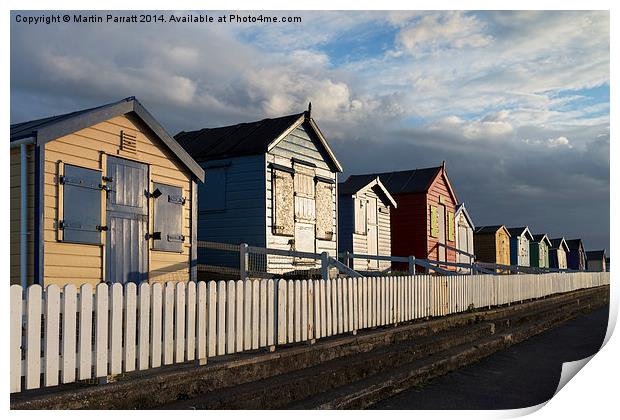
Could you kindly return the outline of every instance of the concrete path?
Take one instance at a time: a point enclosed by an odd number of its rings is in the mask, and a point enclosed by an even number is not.
[[[581,316],[545,333],[490,356],[475,364],[447,374],[420,387],[410,389],[378,403],[372,409],[506,409],[521,408],[539,404],[551,398],[557,388],[563,362],[581,359],[592,355],[600,348],[606,332],[609,306],[607,305],[588,314]]]

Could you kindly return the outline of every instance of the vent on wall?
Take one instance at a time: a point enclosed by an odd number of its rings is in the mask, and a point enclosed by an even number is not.
[[[122,130],[120,134],[121,140],[120,150],[128,153],[135,154],[137,153],[137,145],[136,136],[128,133]]]

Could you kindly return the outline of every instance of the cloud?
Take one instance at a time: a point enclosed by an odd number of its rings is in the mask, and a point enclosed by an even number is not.
[[[401,30],[397,37],[397,43],[408,52],[415,54],[436,50],[456,48],[457,49],[469,47],[475,48],[484,46],[492,42],[492,37],[484,33],[485,24],[472,15],[467,15],[463,12],[447,12],[424,16]]]

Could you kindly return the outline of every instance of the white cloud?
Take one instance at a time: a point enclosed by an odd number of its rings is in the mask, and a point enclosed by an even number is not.
[[[443,12],[435,14],[427,15],[416,21],[410,22],[408,26],[401,30],[397,37],[397,42],[407,51],[416,54],[440,49],[473,47],[474,48],[487,45],[492,41],[492,37],[484,32],[485,24],[472,15],[468,15],[463,12]]]
[[[571,148],[573,147],[567,138],[563,136],[562,136],[555,138],[551,138],[547,140],[547,146],[550,148],[566,147]]]

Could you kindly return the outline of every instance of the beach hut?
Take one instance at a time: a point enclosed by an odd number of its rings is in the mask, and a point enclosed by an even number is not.
[[[530,243],[530,266],[540,268],[549,268],[549,250],[551,246],[551,242],[546,234],[533,234],[533,239]]]
[[[556,269],[567,269],[567,255],[569,251],[568,245],[563,237],[550,240],[551,246],[549,250],[549,267]]]
[[[586,258],[587,270],[590,271],[604,272],[607,271],[606,264],[606,252],[604,248],[603,250],[587,251],[586,254]]]
[[[378,177],[394,198],[398,206],[391,211],[391,226],[392,230],[391,249],[392,255],[399,256],[413,256],[417,258],[452,262],[456,262],[456,254],[454,250],[456,241],[454,216],[458,200],[449,180],[444,162],[441,166],[393,172],[378,173],[349,176],[349,181],[362,184],[370,182]],[[396,269],[406,269],[406,265],[394,264]]]
[[[456,246],[461,252],[457,252],[456,259],[457,262],[466,264],[470,264],[473,260],[468,254],[475,255],[474,244],[474,232],[475,226],[468,212],[464,203],[460,203],[456,208],[455,213],[455,238]],[[463,269],[461,268],[456,271],[463,271]]]
[[[504,225],[494,225],[492,226],[480,226],[475,228],[474,235],[474,248],[477,261],[482,262],[504,265],[510,265],[510,233]]]
[[[195,278],[196,250],[195,208],[197,184],[204,180],[204,171],[133,96],[114,103],[61,115],[11,125],[11,189],[11,283],[49,285],[115,283],[189,280]]]
[[[567,265],[568,269],[582,271],[586,270],[586,256],[584,247],[581,238],[566,240],[569,250],[567,257]]]
[[[530,241],[534,239],[528,227],[512,227],[514,228],[507,228],[511,236],[510,239],[510,245],[511,265],[529,267],[530,265]]]
[[[337,257],[337,175],[342,168],[312,116],[310,106],[306,112],[274,118],[222,127],[179,132],[175,138],[206,172],[206,183],[199,188],[198,236],[200,240],[237,245],[244,243],[254,246],[289,251],[316,253],[326,252],[333,257]],[[277,255],[269,255],[250,260],[249,272],[283,274],[298,270],[310,270],[320,268],[320,260]],[[233,252],[200,251],[198,260],[216,271],[223,267],[238,267],[239,257]]]
[[[395,200],[377,177],[368,183],[364,182],[358,182],[360,178],[354,178],[338,184],[339,197],[338,206],[339,224],[338,222],[339,253],[349,252],[374,256],[391,256],[390,210],[397,207]],[[391,267],[391,261],[380,261],[373,259],[354,259],[352,268],[357,271],[370,271],[385,270]]]

